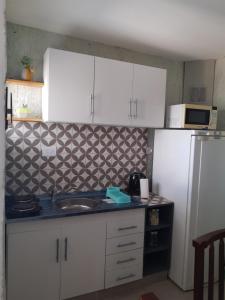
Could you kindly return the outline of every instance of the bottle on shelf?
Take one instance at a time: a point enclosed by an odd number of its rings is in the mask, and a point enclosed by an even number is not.
[[[150,245],[148,245],[152,248],[157,247],[158,245],[158,232],[156,231],[152,231],[150,234]]]
[[[150,225],[156,226],[159,225],[159,209],[152,209],[150,212]]]

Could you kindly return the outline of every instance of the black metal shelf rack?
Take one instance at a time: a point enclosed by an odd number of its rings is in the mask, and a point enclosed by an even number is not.
[[[144,259],[144,268],[143,272],[144,276],[146,276],[158,272],[164,271],[168,271],[170,266],[171,249],[172,237],[173,215],[174,205],[172,202],[162,204],[150,205],[146,210],[145,238]],[[151,211],[157,208],[159,216],[159,225],[151,225],[150,219]],[[157,232],[157,243],[153,246],[151,242],[151,232]]]

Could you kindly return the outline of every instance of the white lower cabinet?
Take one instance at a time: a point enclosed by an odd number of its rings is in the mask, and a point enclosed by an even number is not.
[[[144,235],[144,231],[145,209],[138,209],[140,210],[125,211],[127,212],[122,211],[108,219],[107,226],[106,256],[105,281],[105,288],[108,288],[126,283],[136,280],[141,279],[143,274],[143,257]]]
[[[106,229],[105,222],[101,217],[101,215],[89,215],[89,216],[69,218],[70,219],[63,224],[63,233],[64,239],[63,243],[62,264],[62,269],[61,278],[62,282],[61,293],[61,298],[65,299],[99,290],[104,289],[104,277],[105,255],[105,245]]]
[[[13,234],[8,234],[7,243],[7,300],[54,300],[59,299],[60,285],[60,273],[59,250],[59,241],[60,233],[59,229],[46,228],[46,229],[43,233],[43,229],[34,231],[20,232]],[[21,227],[19,223],[17,227]],[[29,229],[29,223],[27,223],[28,227]]]
[[[102,289],[104,288],[105,245],[106,233],[106,226],[103,214],[71,217],[55,220],[9,224],[7,227],[7,300],[48,300],[65,299]]]
[[[122,211],[71,217],[59,219],[24,222],[7,224],[7,268],[6,272],[7,282],[7,300],[60,300],[70,298],[139,279],[142,277],[143,261],[143,244],[144,232],[143,234],[145,210],[143,209]],[[115,224],[119,226],[116,234]],[[121,230],[127,235],[121,236]],[[107,235],[113,237],[107,239]],[[133,227],[130,229],[125,229],[128,227]],[[126,234],[131,231],[132,234]]]

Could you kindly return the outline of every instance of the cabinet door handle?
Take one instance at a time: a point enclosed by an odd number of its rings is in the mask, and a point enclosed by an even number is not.
[[[95,110],[95,98],[93,93],[92,95],[92,116],[94,116]]]
[[[130,243],[118,244],[117,247],[122,248],[120,247],[125,247],[129,246],[136,245],[136,242],[128,242]]]
[[[136,225],[132,225],[132,226],[123,227],[119,227],[118,230],[119,231],[128,230],[135,229],[138,227]]]
[[[11,92],[10,97],[10,110],[9,110],[11,118],[10,117],[11,121],[11,124],[9,125],[12,125],[13,119],[13,97]]]
[[[131,278],[135,277],[135,274],[132,274],[132,273],[126,276],[120,277],[119,277],[115,280],[118,281],[119,281]]]
[[[93,116],[93,112],[94,114],[93,109],[93,94],[91,94],[91,98],[90,107],[90,115]]]
[[[132,99],[130,99],[129,102],[129,112],[128,117],[131,118],[132,118]]]
[[[8,127],[8,87],[6,87],[5,94],[5,129],[9,128]]]
[[[64,241],[65,245],[65,249],[64,258],[66,262],[68,258],[68,238],[66,237]]]
[[[59,239],[57,239],[56,242],[56,262],[59,263]]]
[[[139,117],[138,116],[138,99],[135,99],[135,111],[136,109],[135,114],[135,118]]]
[[[90,102],[90,114],[92,117],[92,95],[91,93]]]
[[[121,264],[131,262],[136,260],[136,258],[132,258],[131,256],[131,258],[123,260],[119,260],[118,259],[117,264]]]
[[[13,118],[13,96],[11,92],[10,95],[10,109],[8,106],[8,87],[6,87],[5,98],[5,129],[6,129],[10,126],[8,125],[12,126]],[[10,120],[8,119],[9,117],[10,114]]]

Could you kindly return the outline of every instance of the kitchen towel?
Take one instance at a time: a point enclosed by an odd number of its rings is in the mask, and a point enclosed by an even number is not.
[[[106,196],[110,198],[115,202],[118,204],[121,203],[130,203],[131,201],[131,197],[128,195],[122,192],[121,192],[119,187],[109,187],[106,192]]]
[[[140,189],[141,199],[149,199],[149,182],[147,178],[145,179],[140,179]]]

